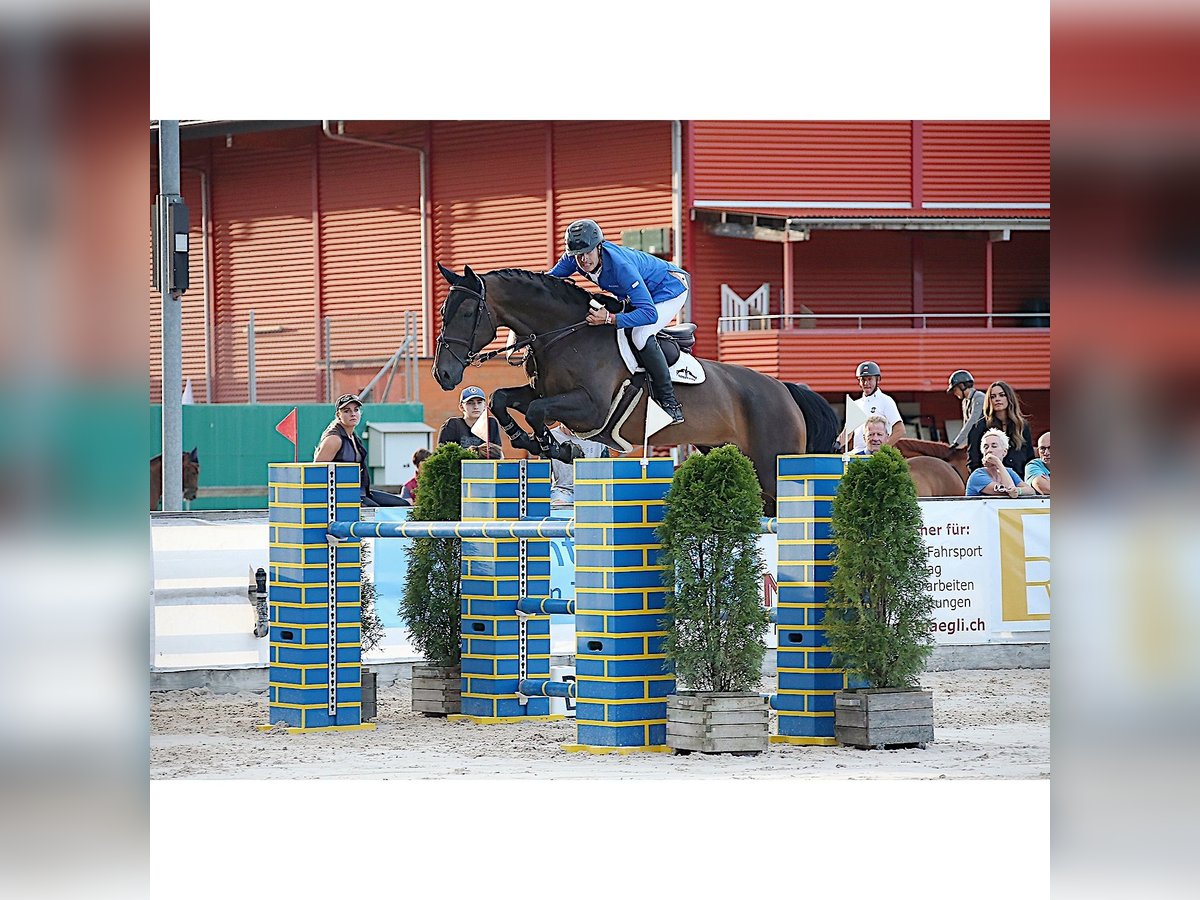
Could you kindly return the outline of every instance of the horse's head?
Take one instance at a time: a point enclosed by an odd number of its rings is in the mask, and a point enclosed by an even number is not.
[[[196,499],[198,489],[198,478],[200,470],[200,465],[197,450],[194,446],[192,451],[183,453],[183,497],[190,502]]]
[[[439,272],[451,287],[441,311],[442,326],[438,336],[433,364],[433,376],[444,390],[453,389],[461,382],[465,368],[473,361],[474,356],[496,338],[497,324],[487,306],[483,279],[466,266],[463,275],[458,275],[438,263]]]

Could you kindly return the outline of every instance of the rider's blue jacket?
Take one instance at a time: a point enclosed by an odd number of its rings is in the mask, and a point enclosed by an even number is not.
[[[617,297],[631,301],[633,310],[616,315],[616,325],[620,328],[632,328],[656,323],[657,317],[655,305],[677,297],[687,289],[685,283],[672,273],[686,274],[679,267],[649,254],[604,241],[601,245],[601,269],[596,282],[601,289]],[[560,277],[583,273],[572,256],[564,254],[547,274]]]

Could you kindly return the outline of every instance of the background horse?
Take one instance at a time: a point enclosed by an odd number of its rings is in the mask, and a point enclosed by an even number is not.
[[[895,447],[903,456],[911,461],[923,457],[930,457],[947,462],[959,475],[964,484],[969,475],[967,449],[952,450],[949,444],[933,441],[905,438],[896,441]]]
[[[965,483],[955,468],[947,461],[930,456],[917,456],[907,460],[911,477],[915,485],[918,497],[932,497],[965,496]]]
[[[544,455],[559,454],[545,427],[546,420],[563,421],[578,435],[602,428],[621,384],[631,377],[618,351],[616,327],[585,325],[592,296],[610,306],[618,302],[610,297],[592,294],[566,280],[512,268],[478,275],[467,266],[461,277],[438,264],[451,289],[441,311],[442,329],[438,337],[433,374],[444,391],[458,387],[468,364],[479,364],[494,355],[481,352],[496,336],[499,325],[507,326],[530,351],[525,367],[531,383],[495,391],[489,405],[515,447]],[[674,385],[687,418],[683,424],[669,426],[654,435],[655,444],[692,444],[706,448],[732,443],[751,459],[758,475],[769,516],[774,513],[776,458],[779,454],[832,453],[840,422],[829,403],[806,387],[786,384],[748,368],[704,359],[705,382]],[[643,395],[618,433],[633,447],[643,443],[647,400]],[[521,412],[534,434],[524,435],[507,410]]]
[[[182,453],[182,479],[183,497],[190,502],[195,499],[197,495],[200,466],[196,447],[193,451]],[[159,511],[162,495],[162,453],[150,459],[150,511]]]

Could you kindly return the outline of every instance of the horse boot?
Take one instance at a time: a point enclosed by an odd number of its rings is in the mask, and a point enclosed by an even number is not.
[[[662,350],[656,337],[652,335],[647,341],[645,347],[637,353],[638,359],[649,375],[652,383],[652,393],[655,399],[667,414],[671,416],[674,425],[685,422],[682,408],[676,399],[669,369]]]

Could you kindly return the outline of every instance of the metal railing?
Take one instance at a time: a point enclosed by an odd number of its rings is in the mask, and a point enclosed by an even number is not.
[[[735,323],[748,326],[748,330],[771,330],[784,329],[809,330],[817,324],[813,320],[829,321],[836,320],[854,322],[857,330],[864,330],[864,323],[885,325],[894,322],[909,321],[913,329],[928,327],[929,320],[984,320],[986,328],[992,328],[994,320],[1008,320],[1035,319],[1044,320],[1046,324],[1038,327],[1049,327],[1050,312],[995,312],[991,313],[929,313],[859,314],[831,314],[801,313],[747,316],[724,316],[718,318],[718,332],[746,331],[746,327],[736,328],[726,327]]]

